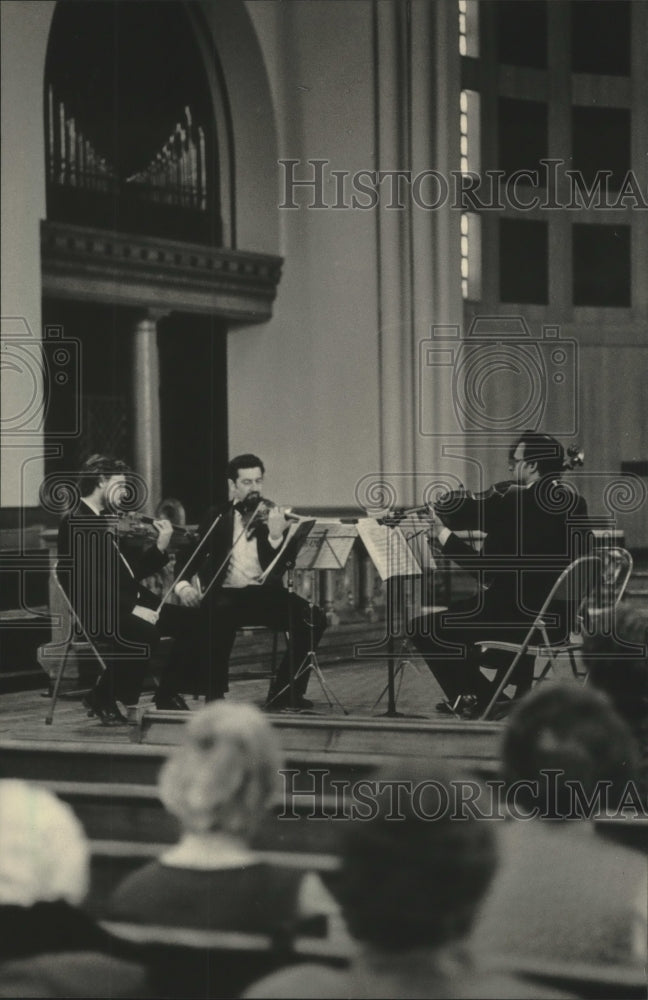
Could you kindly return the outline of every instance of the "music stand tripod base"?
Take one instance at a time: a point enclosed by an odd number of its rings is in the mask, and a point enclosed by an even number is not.
[[[388,664],[388,680],[372,708],[372,714],[387,693],[387,711],[379,713],[377,717],[390,718],[403,718],[424,719],[429,717],[418,714],[401,712],[396,709],[396,677],[402,675],[409,661],[402,656],[398,657],[395,651],[395,637],[390,634],[388,644]],[[396,658],[401,660],[395,670],[394,662]]]
[[[289,689],[291,694],[290,703],[286,706],[282,706],[281,711],[304,714],[305,713],[314,714],[311,709],[300,709],[295,703],[294,685],[297,680],[310,670],[315,674],[330,709],[336,704],[343,714],[348,716],[349,712],[342,704],[326,681],[321,670],[314,647],[314,635],[315,627],[313,617],[314,604],[309,601],[309,621],[308,625],[309,637],[309,648],[304,659],[296,671],[291,673],[291,680],[266,704],[266,708],[270,709],[273,701],[277,700]],[[292,594],[291,581],[289,581],[289,593]]]

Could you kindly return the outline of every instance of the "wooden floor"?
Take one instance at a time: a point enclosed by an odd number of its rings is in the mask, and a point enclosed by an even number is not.
[[[482,761],[490,771],[497,759],[501,725],[496,723],[469,723],[440,716],[434,708],[443,695],[423,660],[409,655],[396,683],[398,717],[386,717],[387,660],[383,657],[354,659],[354,644],[378,641],[365,631],[347,634],[344,643],[333,635],[325,637],[319,660],[323,684],[314,672],[307,691],[315,706],[309,713],[275,713],[270,716],[279,733],[284,751],[289,755],[343,756],[349,760],[398,756],[408,754],[458,758],[480,770]],[[0,750],[33,750],[37,756],[49,749],[73,747],[76,754],[109,754],[142,758],[179,741],[186,718],[184,713],[161,713],[153,706],[151,693],[145,693],[140,700],[141,726],[105,728],[95,719],[88,718],[78,697],[63,696],[57,704],[53,725],[44,724],[50,702],[39,690],[4,694],[0,711]],[[256,645],[233,661],[228,699],[262,705],[268,689],[268,668]],[[203,702],[186,696],[191,710],[197,710]]]

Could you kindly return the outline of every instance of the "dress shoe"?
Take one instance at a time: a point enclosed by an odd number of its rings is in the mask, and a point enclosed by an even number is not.
[[[266,702],[263,709],[271,712],[276,711],[289,710],[293,707],[288,693],[287,693]],[[294,710],[308,710],[314,708],[314,703],[310,700],[300,695],[295,695]]]
[[[472,694],[465,694],[460,696],[452,702],[445,700],[436,704],[436,711],[440,714],[462,719],[476,719],[481,715],[484,707],[479,701],[476,695]]]
[[[190,710],[188,705],[179,693],[159,695],[154,699],[156,708],[160,710],[181,711],[189,712]]]
[[[88,717],[97,717],[100,721],[102,725],[109,726],[128,724],[128,719],[122,713],[114,699],[108,699],[102,696],[94,687],[88,693],[82,700],[83,705],[87,710]]]

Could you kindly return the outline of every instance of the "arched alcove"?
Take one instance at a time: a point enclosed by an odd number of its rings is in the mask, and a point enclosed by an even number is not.
[[[81,0],[68,0],[57,5],[50,32],[45,73],[45,133],[47,184],[47,215],[50,220],[218,246],[222,245],[218,140],[210,88],[192,25],[182,4],[171,0],[136,3],[121,1],[90,4]]]

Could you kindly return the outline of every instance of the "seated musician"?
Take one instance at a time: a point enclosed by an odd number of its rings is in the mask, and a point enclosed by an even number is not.
[[[430,536],[456,563],[478,576],[481,586],[474,597],[453,603],[447,611],[418,618],[413,640],[449,700],[436,706],[440,712],[451,713],[458,710],[467,717],[481,715],[496,687],[481,673],[477,640],[522,642],[556,579],[573,558],[573,520],[587,515],[586,501],[568,484],[560,482],[565,457],[562,445],[552,436],[525,430],[509,450],[509,467],[514,479],[479,496],[453,494],[437,503],[431,517]],[[520,661],[513,679],[519,696],[531,687],[533,676],[533,657],[527,656]],[[479,554],[454,532],[466,529],[477,529],[487,533]],[[558,641],[569,635],[566,609],[549,631],[550,639]]]
[[[158,615],[159,598],[139,583],[141,579],[160,570],[168,561],[167,549],[174,529],[166,519],[153,521],[158,533],[156,541],[142,548],[131,545],[117,534],[114,518],[107,516],[116,513],[128,489],[127,480],[130,470],[123,461],[96,453],[83,464],[78,481],[80,498],[74,508],[64,516],[58,531],[58,574],[61,584],[90,640],[98,645],[107,668],[84,700],[87,711],[108,726],[128,722],[117,702],[133,711],[137,704],[151,654],[157,647],[162,634],[177,638],[169,663],[163,671],[155,697],[156,707],[168,710],[187,710],[187,706],[178,692],[184,680],[187,687],[187,672],[193,665],[196,654],[193,646],[199,621],[198,615],[189,609],[163,605]]]
[[[228,664],[237,629],[249,625],[261,625],[290,632],[293,662],[295,666],[295,708],[312,708],[312,702],[305,698],[309,671],[299,671],[309,649],[309,605],[304,599],[284,589],[281,578],[270,573],[262,584],[258,578],[272,561],[283,542],[289,523],[280,508],[272,506],[263,518],[256,514],[265,472],[263,461],[254,454],[243,454],[231,459],[227,471],[230,500],[224,508],[211,508],[201,526],[201,539],[210,534],[210,540],[189,563],[176,589],[183,606],[196,607],[202,602],[209,617],[210,640],[203,653],[208,700],[222,698],[228,689]],[[269,687],[266,706],[273,711],[290,707],[290,654],[287,650]],[[325,614],[314,606],[314,644],[318,643],[326,626]],[[205,598],[191,582],[196,573],[205,592]]]

